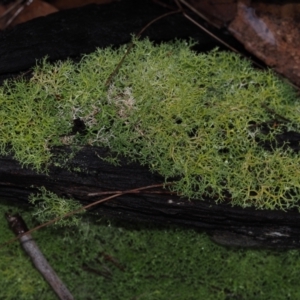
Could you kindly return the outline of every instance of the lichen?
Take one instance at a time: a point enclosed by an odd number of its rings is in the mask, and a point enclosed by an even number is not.
[[[253,68],[249,62],[234,54],[217,50],[204,54],[198,54],[190,50],[192,43],[176,42],[155,46],[146,40],[135,42],[135,46],[108,87],[104,85],[125,52],[124,46],[117,50],[101,49],[92,54],[84,56],[78,64],[67,61],[50,65],[45,60],[36,67],[30,82],[19,81],[6,83],[0,90],[0,150],[2,154],[13,153],[22,164],[31,166],[40,171],[56,161],[49,149],[56,145],[81,145],[86,144],[109,147],[113,152],[137,161],[164,176],[167,181],[179,178],[171,188],[185,197],[198,199],[210,197],[217,201],[230,200],[232,204],[268,209],[287,209],[299,206],[300,186],[299,172],[300,156],[279,144],[270,151],[263,148],[259,140],[277,144],[274,136],[285,131],[299,131],[300,107],[295,91],[269,71],[262,72]],[[86,124],[86,133],[70,137],[73,121],[79,117]],[[279,115],[284,117],[284,124],[273,122]],[[267,124],[268,130],[266,135],[260,124]]]
[[[29,197],[29,203],[34,204],[34,210],[32,211],[32,215],[35,219],[41,223],[43,223],[55,218],[62,218],[54,223],[57,226],[79,226],[81,218],[76,214],[71,216],[67,218],[63,218],[66,214],[77,209],[81,208],[81,204],[77,201],[73,199],[67,199],[60,197],[54,193],[47,190],[42,186],[39,193],[35,194],[32,193]],[[77,213],[81,213],[85,212],[83,210]]]

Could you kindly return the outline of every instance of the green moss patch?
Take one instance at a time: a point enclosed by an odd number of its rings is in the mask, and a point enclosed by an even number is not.
[[[283,252],[234,249],[227,249],[212,243],[206,235],[195,231],[171,227],[158,228],[140,224],[129,224],[103,220],[94,221],[84,217],[80,227],[71,228],[49,227],[34,233],[33,237],[54,269],[65,283],[76,299],[127,300],[135,299],[150,300],[196,300],[200,299],[223,300],[235,299],[244,300],[254,299],[261,300],[292,300],[300,298],[299,280],[300,266],[299,251],[293,250]],[[28,257],[24,254],[20,245],[16,242],[0,250],[0,298],[8,300],[21,299],[36,299],[51,300],[56,298],[48,285],[32,265]],[[11,238],[13,234],[6,224],[5,218],[0,218],[0,237],[1,243]],[[30,228],[34,225],[30,212],[20,212]],[[0,216],[10,208],[1,204]]]
[[[113,152],[138,161],[164,176],[167,182],[174,177],[180,178],[172,188],[186,197],[199,199],[210,196],[220,202],[229,196],[230,202],[244,207],[253,205],[259,208],[286,209],[299,206],[298,200],[300,195],[299,156],[282,145],[277,145],[275,136],[285,131],[299,131],[300,105],[292,88],[277,78],[271,71],[263,72],[253,69],[249,62],[232,53],[215,51],[207,54],[197,54],[190,50],[191,43],[177,42],[155,46],[147,41],[138,42],[121,67],[108,88],[105,83],[124,53],[124,47],[118,50],[104,49],[84,57],[78,65],[68,61],[50,65],[45,61],[37,67],[30,82],[10,82],[0,89],[0,150],[2,154],[13,153],[20,162],[41,171],[56,160],[48,150],[54,145],[80,145],[85,144],[109,147]],[[78,118],[85,123],[87,131],[85,135],[71,135],[73,120]],[[259,141],[266,141],[275,147],[272,151],[264,149]],[[279,115],[284,117],[275,123]]]

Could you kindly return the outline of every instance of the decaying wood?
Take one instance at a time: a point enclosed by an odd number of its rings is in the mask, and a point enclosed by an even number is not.
[[[36,19],[5,32],[0,33],[0,80],[27,70],[35,64],[36,60],[48,55],[50,60],[63,59],[67,57],[79,58],[81,54],[94,51],[96,47],[104,47],[110,45],[118,45],[129,41],[132,33],[136,33],[151,20],[168,11],[148,1],[125,0],[102,7],[91,6],[50,15],[44,18]],[[233,207],[227,202],[217,204],[211,199],[189,200],[175,195],[163,188],[137,194],[126,194],[97,206],[93,210],[106,216],[111,216],[133,221],[137,220],[167,224],[171,223],[208,231],[214,240],[225,245],[286,248],[300,247],[300,214],[296,211],[261,211],[250,208]],[[163,183],[164,179],[135,163],[127,163],[125,159],[121,159],[121,166],[113,166],[98,158],[107,156],[107,149],[84,147],[67,163],[68,169],[50,166],[48,174],[39,174],[28,168],[24,168],[11,157],[0,157],[0,199],[16,205],[27,204],[29,194],[43,186],[47,189],[63,197],[76,199],[85,205],[101,198],[94,193],[128,190]],[[202,49],[208,50],[216,45],[206,35],[201,33],[181,15],[174,15],[158,22],[148,29],[146,34],[152,39],[160,41],[178,37],[192,36],[202,42]],[[57,148],[52,151],[66,153],[72,151],[66,148]]]
[[[159,188],[142,193],[124,195],[101,204],[93,209],[102,215],[136,221],[144,221],[165,224],[176,224],[208,231],[216,241],[223,244],[240,246],[288,248],[300,247],[300,214],[296,211],[283,212],[279,211],[256,210],[252,208],[233,207],[228,203],[216,203],[211,199],[190,200],[174,195],[167,190]],[[31,192],[36,192],[38,187],[44,186],[58,195],[79,200],[83,204],[90,203],[101,198],[98,194],[102,192],[109,192],[133,189],[145,186],[163,183],[164,179],[156,174],[150,173],[146,167],[142,167],[136,163],[128,164],[124,158],[119,166],[114,166],[100,159],[99,156],[104,157],[108,154],[107,150],[93,147],[84,147],[68,164],[69,169],[78,170],[72,172],[60,167],[51,167],[48,175],[37,173],[27,168],[23,168],[12,158],[4,157],[0,158],[0,198],[4,201],[17,204],[27,203],[28,196]],[[56,149],[56,151],[69,152],[68,148]]]

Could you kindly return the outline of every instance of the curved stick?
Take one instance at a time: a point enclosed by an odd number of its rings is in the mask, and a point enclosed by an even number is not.
[[[57,295],[59,299],[64,300],[74,300],[74,298],[70,292],[64,284],[50,265],[42,253],[30,234],[25,234],[28,229],[23,219],[19,214],[13,215],[6,213],[5,216],[10,226],[13,231],[17,236],[21,235],[19,239],[22,246],[26,253],[28,254],[36,268],[41,274],[49,284]]]

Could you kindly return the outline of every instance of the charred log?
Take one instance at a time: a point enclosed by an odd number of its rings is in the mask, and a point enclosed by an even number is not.
[[[257,210],[253,208],[232,207],[230,203],[216,203],[211,199],[191,200],[177,196],[166,189],[160,188],[153,190],[153,189],[137,194],[127,194],[108,201],[96,207],[92,211],[108,217],[114,217],[132,221],[144,221],[165,224],[175,224],[204,230],[210,233],[215,241],[227,245],[250,247],[266,247],[287,248],[300,247],[300,215],[298,211],[275,211]],[[99,156],[104,157],[108,154],[107,150],[93,147],[84,147],[68,163],[68,169],[51,166],[48,174],[39,174],[27,168],[23,168],[14,159],[7,157],[0,157],[0,200],[19,205],[26,203],[30,193],[36,192],[38,187],[42,186],[58,195],[79,200],[85,205],[101,198],[100,193],[127,190],[163,183],[164,179],[135,163],[129,163],[123,158],[120,166],[114,166],[100,159]],[[69,148],[62,148],[55,151],[70,152]]]

